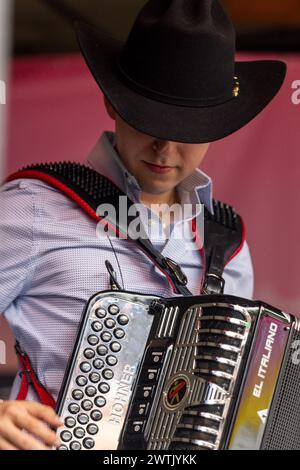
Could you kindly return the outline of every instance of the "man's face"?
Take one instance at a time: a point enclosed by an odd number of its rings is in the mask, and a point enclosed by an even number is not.
[[[126,123],[114,110],[108,101],[105,99],[106,108],[111,118],[115,120],[116,125],[117,149],[121,159],[128,170],[137,180],[143,192],[151,194],[160,194],[170,192],[182,181],[193,172],[196,168],[200,166],[209,147],[209,143],[199,144],[192,144],[180,143],[172,141],[164,141],[140,132]],[[171,167],[168,169],[163,169],[149,166],[149,164],[157,165],[161,167]]]

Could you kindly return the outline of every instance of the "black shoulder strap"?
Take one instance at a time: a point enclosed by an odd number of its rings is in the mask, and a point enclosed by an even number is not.
[[[187,278],[178,265],[172,260],[163,256],[154,247],[144,231],[138,239],[129,232],[130,224],[138,214],[130,217],[130,208],[133,204],[126,194],[119,189],[113,182],[93,169],[77,162],[59,162],[30,165],[9,176],[6,181],[22,178],[34,178],[42,180],[55,187],[77,203],[86,213],[96,221],[103,220],[120,236],[135,240],[148,257],[157,265],[166,276],[176,293],[184,295],[192,295],[186,286]],[[205,240],[204,244],[205,260],[205,293],[222,293],[224,285],[222,274],[225,266],[242,243],[242,225],[240,217],[227,205],[214,201],[214,216],[205,209]],[[104,207],[106,203],[115,207],[116,219],[112,219],[110,212],[106,215],[99,213],[99,207]],[[122,196],[123,210],[119,209],[120,196]],[[139,228],[142,230],[142,223]]]
[[[204,282],[203,293],[223,293],[225,281],[222,276],[225,267],[228,263],[242,248],[245,238],[245,230],[243,222],[241,218],[232,207],[219,201],[213,200],[213,209],[214,213],[212,215],[205,207],[204,240],[205,262],[205,278]]]
[[[134,214],[134,210],[130,211],[130,207],[134,205],[132,201],[114,183],[104,176],[89,167],[73,162],[56,162],[54,163],[36,164],[28,166],[7,177],[6,182],[21,178],[35,178],[43,181],[55,187],[77,203],[90,217],[97,221],[104,221],[104,224],[114,231],[118,236],[134,240],[155,265],[163,272],[175,293],[187,296],[192,295],[188,288],[186,287],[187,279],[179,266],[171,259],[163,256],[152,244],[143,230],[143,225],[140,223],[140,236],[138,239],[135,233],[130,233],[130,229],[139,214]],[[115,209],[114,213],[101,214],[98,207],[103,208],[108,204],[112,205]],[[119,208],[120,196],[123,196],[122,201],[122,207]],[[135,215],[129,216],[130,212]]]

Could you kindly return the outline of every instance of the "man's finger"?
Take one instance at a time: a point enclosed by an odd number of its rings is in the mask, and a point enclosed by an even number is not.
[[[25,429],[36,437],[42,440],[46,444],[50,446],[59,446],[60,442],[55,432],[51,431],[43,422],[27,413],[28,414],[17,415],[14,420],[14,422],[20,429],[24,428]]]
[[[0,438],[0,450],[19,450],[11,444],[9,442],[2,438]]]
[[[27,434],[26,432],[22,431],[13,424],[7,420],[1,424],[1,430],[0,428],[1,437],[3,438],[13,445],[17,447],[17,449],[24,450],[49,450],[49,447],[47,447],[38,441],[33,437]]]
[[[46,422],[50,425],[56,428],[63,425],[63,423],[56,414],[54,410],[50,407],[48,406],[42,405],[38,403],[31,402],[29,406],[27,407],[27,411],[33,416],[37,418],[41,419]]]

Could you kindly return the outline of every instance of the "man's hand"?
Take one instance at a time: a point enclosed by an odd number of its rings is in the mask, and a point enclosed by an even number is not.
[[[50,450],[54,446],[59,447],[60,443],[54,431],[49,428],[49,425],[56,430],[62,423],[52,408],[38,403],[27,401],[4,401],[0,403],[0,450]]]

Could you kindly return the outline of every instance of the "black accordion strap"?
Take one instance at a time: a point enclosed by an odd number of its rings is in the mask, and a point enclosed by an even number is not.
[[[111,180],[92,169],[83,165],[71,162],[58,162],[47,164],[36,164],[28,166],[7,177],[6,182],[21,178],[34,178],[44,181],[58,189],[78,204],[90,217],[98,222],[104,219],[103,215],[99,214],[99,206],[109,204],[115,208],[116,219],[110,219],[108,214],[104,221],[109,228],[120,237],[134,240],[155,265],[162,271],[171,285],[175,293],[185,296],[193,295],[186,286],[187,282],[187,278],[178,265],[171,259],[163,256],[153,245],[143,230],[142,223],[140,226],[141,235],[138,239],[130,233],[130,223],[134,220],[133,216],[129,216],[129,208],[134,204]],[[119,197],[123,196],[128,210],[119,210]]]
[[[241,250],[245,240],[245,228],[241,218],[232,207],[219,201],[213,200],[213,216],[205,207],[204,214],[205,219],[204,230],[204,249],[205,257],[204,282],[202,292],[204,294],[222,294],[224,290],[224,286],[225,282],[222,276],[225,267]],[[200,232],[199,223],[199,219],[195,219]]]
[[[91,218],[98,222],[103,221],[119,236],[134,240],[155,265],[164,273],[175,293],[185,296],[193,295],[186,286],[187,278],[179,266],[172,259],[164,257],[155,248],[144,231],[139,238],[129,233],[130,223],[134,218],[129,216],[129,208],[135,204],[110,180],[96,171],[84,165],[73,162],[54,162],[56,163],[35,164],[26,167],[7,177],[6,182],[21,178],[32,178],[41,180],[55,187],[77,203]],[[225,266],[235,255],[240,250],[244,240],[244,229],[241,219],[231,207],[220,202],[214,201],[214,216],[205,209],[204,240],[204,287],[201,293],[222,293],[224,288],[223,271]],[[98,212],[99,206],[108,204],[115,206],[116,220],[109,219],[109,214],[105,217]],[[122,195],[127,206],[127,211],[118,210],[120,197]],[[196,224],[200,233],[200,220],[196,220]],[[139,228],[143,230],[142,223]]]

